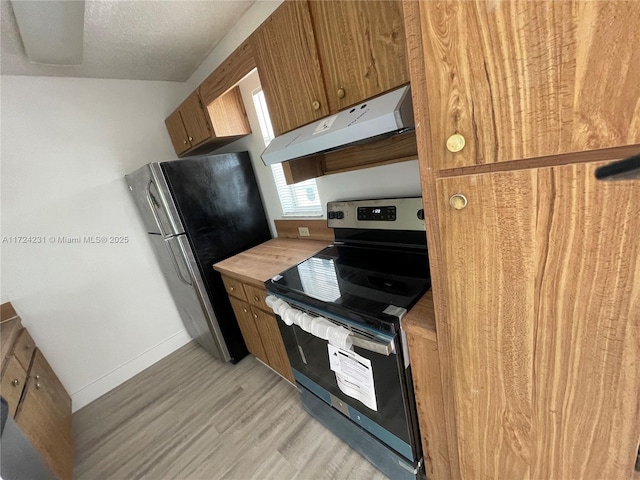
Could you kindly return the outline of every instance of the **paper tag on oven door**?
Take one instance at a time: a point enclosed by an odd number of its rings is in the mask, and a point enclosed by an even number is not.
[[[370,409],[377,411],[377,403],[371,361],[350,350],[345,350],[335,346],[328,344],[328,348],[330,365],[331,370],[335,372],[338,387],[345,394],[360,401]]]

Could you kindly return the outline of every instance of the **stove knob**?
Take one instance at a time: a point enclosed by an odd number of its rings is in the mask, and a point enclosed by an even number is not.
[[[335,212],[335,218],[338,219],[343,219],[344,217],[344,212],[340,211],[336,211],[338,212]]]
[[[417,218],[421,220],[425,220],[424,209],[419,209],[417,213]]]
[[[328,219],[334,219],[335,217],[335,212],[331,211],[329,211],[328,214]]]

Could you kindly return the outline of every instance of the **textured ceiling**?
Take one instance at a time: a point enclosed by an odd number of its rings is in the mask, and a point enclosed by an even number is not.
[[[1,57],[0,70],[3,75],[36,75],[173,81],[186,81],[218,43],[255,1],[225,0],[194,1],[186,0],[125,0],[117,1],[85,0],[84,53],[82,66],[47,66],[30,63],[24,52],[11,4],[8,0],[0,0],[0,53]]]

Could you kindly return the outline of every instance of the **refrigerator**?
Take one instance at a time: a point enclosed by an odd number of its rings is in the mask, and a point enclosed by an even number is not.
[[[149,163],[125,177],[160,266],[186,329],[190,336],[215,357],[223,361],[235,363],[248,354],[246,347],[219,273],[212,268],[213,264],[270,239],[271,235],[248,152],[242,152],[181,159],[173,161]]]

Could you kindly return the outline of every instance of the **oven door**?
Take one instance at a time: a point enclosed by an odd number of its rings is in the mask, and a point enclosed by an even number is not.
[[[330,354],[340,353],[325,340],[305,331],[295,324],[288,326],[277,316],[279,326],[293,371],[297,383],[346,416],[411,462],[415,462],[421,455],[415,439],[417,435],[412,409],[413,403],[409,399],[407,374],[404,368],[399,335],[391,336],[385,332],[372,330],[344,319],[339,319],[306,309],[312,315],[321,316],[352,331],[353,351],[356,362],[361,357],[362,363],[368,365],[373,377],[373,390],[376,402],[364,401],[375,408],[372,409],[360,400],[344,393],[339,386],[336,373],[331,367]],[[366,372],[355,372],[366,376]],[[351,353],[343,351],[347,356]]]

